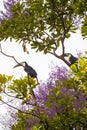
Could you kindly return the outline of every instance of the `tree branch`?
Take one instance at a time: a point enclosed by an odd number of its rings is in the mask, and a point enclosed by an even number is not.
[[[19,63],[14,56],[9,55],[3,52],[2,50],[1,43],[0,46],[0,53],[7,57],[12,58],[18,65]]]
[[[39,116],[34,114],[34,113],[23,111],[16,107],[9,104],[7,103],[9,102],[6,102],[1,99],[0,100],[1,102],[2,100],[2,103],[16,110],[21,112],[22,113],[31,115],[36,117],[40,119],[40,117]]]
[[[49,53],[60,59],[70,67],[70,63],[65,59],[63,54],[61,55],[60,56],[53,52],[49,52],[51,51],[47,52]]]
[[[9,97],[11,98],[15,98],[12,100],[16,99],[23,100],[21,101],[25,100],[22,98],[18,98],[15,96],[9,94],[5,92],[5,90],[2,92]],[[27,102],[29,103],[26,102],[26,104],[31,106],[35,106],[35,104],[31,103]],[[9,102],[10,102],[10,101],[9,100]]]
[[[51,39],[54,43],[55,44],[56,44],[55,39],[45,31],[43,31],[50,39],[51,37]]]
[[[28,74],[27,77],[28,75],[28,84],[30,88],[30,91],[34,100],[35,103],[34,103],[37,108],[39,114],[40,114],[39,107],[37,103],[36,97],[32,87],[30,82],[30,78]]]

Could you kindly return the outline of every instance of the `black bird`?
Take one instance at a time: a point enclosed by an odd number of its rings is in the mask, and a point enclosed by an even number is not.
[[[18,64],[14,66],[14,68],[20,66],[22,66],[23,67],[25,72],[31,77],[33,78],[37,78],[37,72],[30,66],[24,61],[25,62],[18,63]]]
[[[74,56],[70,53],[65,53],[64,56],[69,57],[69,59],[70,65],[74,64],[78,59],[78,58]]]

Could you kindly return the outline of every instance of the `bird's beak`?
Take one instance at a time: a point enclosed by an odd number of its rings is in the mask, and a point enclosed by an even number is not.
[[[18,66],[22,66],[22,64],[18,63],[20,64],[15,65],[13,68],[20,67]]]

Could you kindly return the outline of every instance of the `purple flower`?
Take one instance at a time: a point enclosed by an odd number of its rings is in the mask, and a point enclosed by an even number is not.
[[[64,67],[63,66],[61,67],[56,66],[55,68],[56,69],[52,71],[49,75],[50,75],[49,80],[50,81],[54,83],[55,83],[59,80],[62,81],[70,77],[70,74],[68,73],[68,69],[67,69]]]
[[[55,107],[53,108],[49,108],[49,110],[45,112],[47,114],[48,118],[54,118],[52,117],[56,116],[56,112]]]
[[[78,58],[82,57],[83,55],[84,54],[80,51],[77,51]]]
[[[31,130],[31,128],[27,128],[27,130]]]
[[[13,16],[13,12],[11,10],[12,5],[16,4],[18,2],[22,0],[6,0],[8,1],[4,1],[3,3],[5,11],[0,11],[0,15],[1,13],[0,18],[1,16],[0,21],[2,22],[4,20],[8,19]],[[1,23],[0,22],[0,24],[1,24]]]
[[[27,129],[29,129],[33,126],[38,123],[39,120],[36,118],[29,118],[26,120],[26,124],[27,123],[29,128]]]
[[[38,89],[36,93],[35,94],[37,101],[39,104],[43,102],[47,101],[48,89],[46,84],[45,83],[41,84],[39,87],[38,85]]]
[[[67,95],[68,91],[69,90],[65,87],[62,87],[61,90],[61,94],[66,95]]]
[[[75,112],[80,112],[84,110],[85,107],[87,107],[87,101],[86,100],[87,98],[83,91],[80,90],[76,92],[78,93],[76,94],[73,102],[75,110],[77,111]]]

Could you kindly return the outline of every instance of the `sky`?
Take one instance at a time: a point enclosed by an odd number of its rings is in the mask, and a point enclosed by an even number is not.
[[[7,41],[2,41],[1,43],[3,52],[9,55],[14,56],[17,60],[18,62],[25,61],[34,68],[37,72],[39,81],[43,81],[47,79],[50,71],[51,67],[53,67],[53,65],[57,65],[61,66],[62,65],[66,65],[63,62],[50,54],[45,55],[41,52],[36,53],[35,50],[31,50],[30,46],[29,48],[28,46],[29,52],[29,54],[23,52],[22,46],[18,43],[17,43],[13,40],[11,43],[8,39]],[[17,79],[18,78],[22,76],[26,75],[26,74],[23,69],[24,68],[20,67],[13,69],[13,68],[16,64],[14,60],[11,58],[9,58],[5,56],[0,53],[0,74],[14,75]],[[79,31],[75,34],[72,34],[71,38],[69,38],[69,39],[65,41],[66,51],[66,52],[70,52],[71,53],[75,56],[77,56],[77,51],[81,51],[82,52],[87,51],[87,39],[83,40]],[[0,9],[4,8],[3,7],[2,2],[1,4],[1,0],[0,1]],[[1,110],[3,114],[5,110],[0,107],[0,112]],[[59,49],[58,53],[60,51]]]

